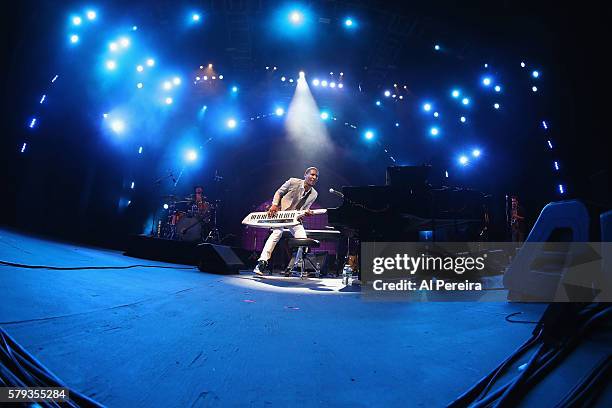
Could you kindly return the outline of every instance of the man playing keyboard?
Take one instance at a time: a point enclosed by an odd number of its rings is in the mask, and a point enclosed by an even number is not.
[[[309,210],[312,204],[317,197],[318,193],[314,188],[319,176],[319,170],[315,167],[308,167],[304,174],[304,179],[294,178],[289,179],[275,192],[272,204],[268,211],[269,216],[274,216],[279,210],[283,211],[294,210]],[[268,262],[276,245],[282,236],[282,229],[273,229],[265,244],[257,265],[254,269],[254,274],[263,275],[268,269]],[[295,238],[307,238],[306,232],[302,224],[295,225],[297,226],[290,227],[290,231]],[[310,210],[304,215],[311,215]]]

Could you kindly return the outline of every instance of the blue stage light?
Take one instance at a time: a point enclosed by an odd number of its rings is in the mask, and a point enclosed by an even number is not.
[[[168,204],[163,204],[163,208],[166,210],[168,210],[169,206]]]
[[[237,126],[237,121],[235,119],[231,118],[227,120],[226,124],[228,128],[233,129]]]
[[[143,148],[141,145],[138,150],[138,154],[142,154],[143,150]]]
[[[553,146],[551,141],[549,140],[547,140],[547,143],[550,149],[553,149]]]
[[[554,161],[554,166],[555,170],[559,171],[560,168],[558,162],[556,161]]]
[[[329,88],[334,88],[336,87],[336,83],[334,82],[330,82],[329,86],[331,87]]]
[[[72,19],[72,21],[73,25],[77,26],[81,25],[82,21],[82,18],[79,16],[74,16]]]
[[[37,119],[36,118],[32,118],[29,125],[29,128],[34,128],[37,122]]]
[[[386,90],[385,92],[384,90],[384,95],[385,97],[389,97],[391,94],[392,93],[388,90]]]
[[[560,194],[564,194],[565,193],[565,189],[563,185],[561,184],[558,185],[559,192]]]
[[[233,86],[231,89],[232,93],[236,93],[238,92],[238,88],[237,86]]]
[[[430,134],[433,136],[438,136],[439,134],[439,129],[437,127],[434,127],[430,128]]]
[[[454,90],[452,90],[451,94],[453,98],[458,98],[460,95],[460,91],[456,89]]]
[[[485,63],[484,66],[484,68],[488,68],[488,63]]]
[[[172,104],[173,102],[173,98],[169,97],[166,97],[165,99],[165,103],[168,105]]]
[[[543,128],[546,130],[548,129],[548,127],[547,122],[543,120],[542,123]]]
[[[123,37],[119,39],[119,43],[122,47],[126,48],[130,45],[130,41],[127,37]]]
[[[520,65],[522,68],[525,68],[526,64],[523,62],[521,62]]]
[[[111,124],[111,128],[115,133],[120,134],[124,132],[125,130],[125,123],[121,120],[114,120]]]
[[[464,166],[466,166],[469,162],[469,160],[467,156],[463,155],[459,157],[459,163]]]
[[[350,18],[346,18],[344,22],[344,24],[345,26],[351,28],[349,27],[353,27],[354,23],[354,21]]]
[[[326,87],[327,87],[328,83],[326,80],[322,80],[321,82],[321,86]]]
[[[117,67],[117,65],[116,61],[112,60],[108,60],[106,63],[106,68],[109,70],[115,70]]]
[[[478,149],[473,149],[472,154],[472,156],[476,158],[480,156],[481,155],[481,151]]]
[[[282,116],[284,113],[284,109],[279,107],[277,109],[276,107],[275,114],[278,116]]]
[[[45,101],[46,97],[46,95],[42,95],[42,96],[39,103],[41,104]]]
[[[342,83],[339,83],[338,86],[338,88],[342,89],[344,86]]]
[[[319,86],[320,82],[319,79],[314,79],[312,82],[313,85],[315,86]]]
[[[70,36],[70,42],[74,44],[78,42],[79,40],[79,36],[75,34],[74,34]]]
[[[371,140],[373,139],[375,135],[373,131],[372,130],[368,130],[364,132],[364,136],[367,140]]]
[[[136,68],[137,72],[142,72],[144,71],[144,67],[142,65],[138,65]]]
[[[193,13],[191,17],[192,21],[197,22],[199,22],[201,18],[200,14],[196,13]]]
[[[532,86],[532,92],[537,92],[538,90],[539,89],[535,86]]]
[[[498,85],[497,84],[494,88],[495,91],[497,92],[501,92],[501,87]]]
[[[396,127],[399,127],[399,123],[397,121],[395,124]]]
[[[180,77],[174,77],[172,81],[174,85],[180,85],[181,81]]]
[[[488,86],[491,84],[491,79],[488,77],[486,77],[482,80],[483,84],[483,85]]]
[[[496,103],[493,105],[495,109],[499,109],[500,107],[499,103]]]
[[[441,47],[439,46],[441,45],[436,44],[434,47],[435,50],[438,51],[439,51]]]
[[[134,189],[135,185],[135,182],[133,181],[132,180],[130,188],[133,189]]]
[[[329,118],[329,113],[324,111],[320,114],[321,119],[326,120]]]
[[[138,89],[142,89],[143,88],[143,84],[142,82],[138,82],[140,83],[136,83],[138,84],[136,85]]]
[[[539,73],[537,70],[532,72],[532,76],[535,78],[538,78],[539,77]]]
[[[167,90],[171,90],[173,85],[172,84],[170,81],[164,81],[163,85],[163,89]]]
[[[133,26],[132,27],[132,31],[135,31],[139,28],[135,25]]]
[[[460,118],[460,122],[463,123],[467,122],[466,121],[466,117],[462,116]]]
[[[110,51],[117,51],[119,47],[117,43],[115,42],[111,42],[110,44],[109,42],[109,47]]]
[[[439,112],[434,112],[433,116],[437,118],[438,116],[439,118]]]
[[[86,15],[89,20],[93,20],[96,19],[97,15],[95,11],[93,10],[88,10],[86,13]]]
[[[146,65],[150,67],[153,67],[155,64],[155,60],[151,58],[150,58],[146,60]]]
[[[468,105],[470,101],[469,100],[468,98],[463,98],[462,100],[462,104],[464,105]]]
[[[20,150],[21,153],[24,153],[26,149],[27,145],[27,144],[28,143],[24,142]]]
[[[289,15],[289,21],[294,25],[299,25],[303,22],[304,18],[304,16],[301,12],[297,11],[292,11]]]
[[[427,111],[428,113],[432,108],[432,107],[430,103],[425,103],[423,106],[423,110]]]
[[[186,152],[186,156],[185,156],[188,161],[192,162],[196,160],[198,156],[197,153],[194,149],[191,149]]]

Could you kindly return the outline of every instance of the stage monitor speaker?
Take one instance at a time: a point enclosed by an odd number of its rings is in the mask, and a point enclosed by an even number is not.
[[[199,245],[198,246],[199,257],[198,266],[199,270],[206,272],[217,274],[238,274],[245,266],[239,257],[234,252],[231,247],[227,246],[204,243]]]

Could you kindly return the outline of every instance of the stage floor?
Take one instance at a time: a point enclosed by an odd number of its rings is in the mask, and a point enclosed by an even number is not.
[[[511,324],[503,318],[511,312],[523,311],[519,319],[538,320],[545,305],[496,303],[383,303],[362,301],[360,292],[343,291],[339,279],[302,280],[280,278],[260,280],[249,274],[222,276],[200,272],[196,268],[125,257],[119,252],[63,243],[0,229],[0,261],[65,267],[110,266],[114,269],[56,270],[0,266],[0,325],[46,366],[70,386],[109,407],[276,406],[411,406],[440,407],[451,401],[488,372],[531,335],[533,324]],[[567,378],[570,385],[592,366],[584,357],[570,367],[576,378]],[[566,391],[565,384],[554,384],[558,391],[546,400],[554,401]],[[138,264],[155,267],[118,268]]]

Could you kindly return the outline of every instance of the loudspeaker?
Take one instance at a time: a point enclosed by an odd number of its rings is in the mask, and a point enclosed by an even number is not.
[[[244,268],[245,266],[239,257],[234,252],[231,247],[227,246],[205,243],[198,245],[199,258],[198,267],[200,271],[218,274],[238,274],[240,269]]]

